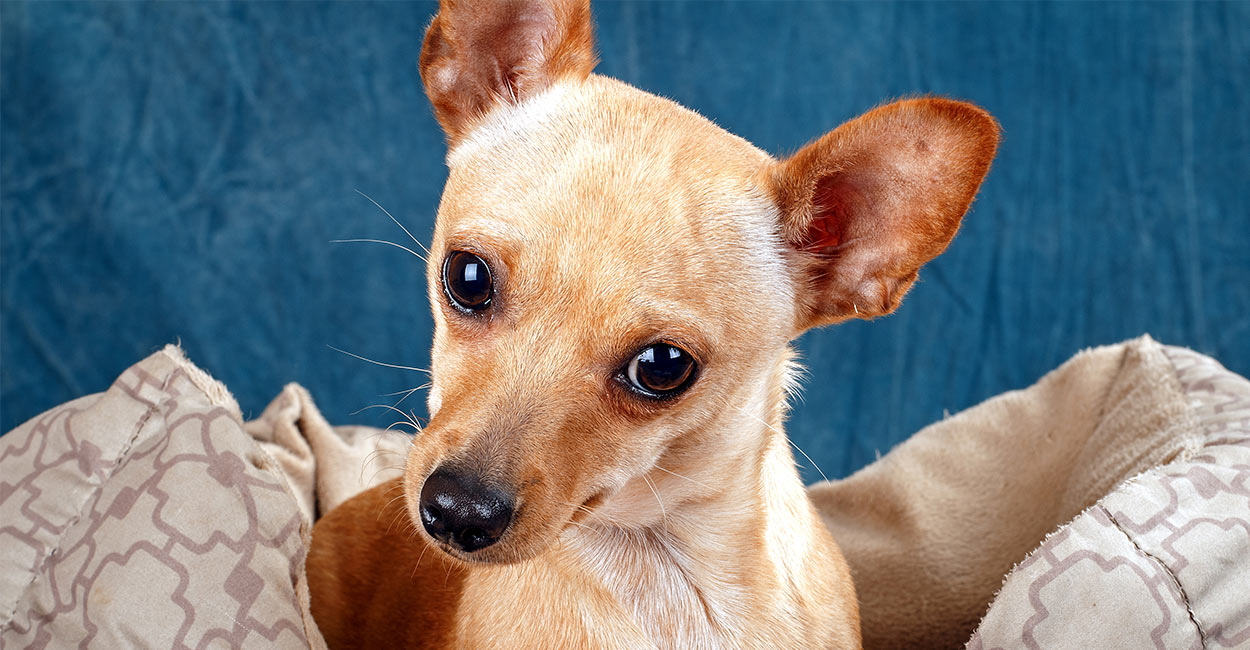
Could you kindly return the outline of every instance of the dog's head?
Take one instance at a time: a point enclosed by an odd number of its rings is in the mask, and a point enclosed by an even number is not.
[[[757,422],[782,397],[779,374],[790,340],[808,328],[856,317],[868,318],[891,312],[914,281],[919,267],[946,248],[993,158],[999,130],[990,115],[970,105],[942,99],[911,99],[879,107],[818,139],[781,162],[679,105],[590,72],[594,62],[589,6],[584,0],[445,1],[426,34],[419,68],[428,94],[449,141],[449,174],[430,251],[429,290],[436,326],[432,357],[431,422],[416,439],[407,464],[405,486],[411,515],[452,555],[469,561],[510,562],[540,554],[566,528],[599,516],[624,526],[652,524],[660,496],[646,478],[667,458],[698,456],[705,469],[727,456],[761,454]]]

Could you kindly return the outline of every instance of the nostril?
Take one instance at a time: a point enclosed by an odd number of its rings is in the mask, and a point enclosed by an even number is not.
[[[487,546],[493,543],[494,539],[482,529],[473,527],[464,530],[460,535],[458,540],[459,544],[467,550],[473,550]]]
[[[440,512],[437,506],[427,504],[420,506],[420,515],[423,524],[427,526],[435,524],[440,517]]]

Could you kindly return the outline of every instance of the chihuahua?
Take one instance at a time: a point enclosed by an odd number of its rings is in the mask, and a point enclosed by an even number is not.
[[[782,427],[797,371],[791,341],[810,328],[894,311],[924,264],[947,248],[990,165],[1000,132],[992,116],[967,103],[926,96],[882,105],[818,138],[787,159],[778,160],[676,103],[595,74],[589,0],[444,0],[425,36],[418,68],[449,145],[449,171],[431,247],[428,286],[435,322],[428,424],[413,440],[402,478],[370,489],[329,512],[315,525],[307,566],[313,615],[330,646],[506,648],[847,648],[860,646],[857,600],[848,567],[807,497]]]

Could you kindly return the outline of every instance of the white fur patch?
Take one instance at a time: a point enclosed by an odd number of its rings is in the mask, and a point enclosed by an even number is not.
[[[479,155],[511,139],[522,137],[537,130],[559,112],[562,103],[573,91],[568,84],[555,84],[540,93],[517,104],[503,104],[490,111],[468,134],[464,139],[449,150],[446,160],[448,167],[454,167],[466,159]]]
[[[792,315],[781,320],[787,323],[793,322],[796,296],[792,277],[793,269],[788,267],[785,257],[786,245],[782,240],[779,232],[780,214],[778,209],[769,198],[761,195],[749,197],[743,204],[738,218],[733,221],[739,227],[750,259],[748,265],[762,284],[762,289],[773,298],[775,309],[784,311]]]
[[[430,390],[427,396],[427,407],[431,419],[435,416],[441,407],[442,400],[441,391],[437,385],[433,385]]]

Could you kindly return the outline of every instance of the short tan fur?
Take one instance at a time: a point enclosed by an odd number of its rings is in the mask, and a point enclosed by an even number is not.
[[[435,319],[429,425],[414,439],[403,479],[373,488],[331,512],[315,526],[308,566],[314,616],[331,647],[850,648],[860,644],[856,596],[847,565],[807,497],[782,428],[796,373],[790,341],[811,327],[892,312],[925,263],[946,249],[989,167],[999,139],[996,121],[970,104],[935,97],[885,104],[819,138],[788,159],[780,161],[675,103],[592,73],[594,58],[589,6],[584,0],[444,1],[427,33],[419,69],[448,142],[450,170],[434,234],[428,284]],[[423,518],[431,475],[450,469],[507,505],[506,529],[480,549],[433,537]],[[687,353],[695,370],[681,391],[658,399],[632,389],[626,369],[641,350],[659,343]],[[444,260],[458,250],[477,256],[491,273],[489,306],[471,313],[457,307],[444,284]]]

